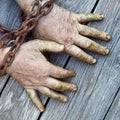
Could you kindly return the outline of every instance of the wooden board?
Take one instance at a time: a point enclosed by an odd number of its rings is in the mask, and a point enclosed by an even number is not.
[[[0,0],[0,24],[2,24],[11,29],[18,27],[19,23],[19,19],[18,18],[19,12],[20,10],[18,6],[17,7],[15,1],[11,0],[7,1],[9,0]],[[7,76],[1,77],[0,80],[0,92],[2,90],[7,81],[8,77],[8,74]]]
[[[95,11],[103,13],[106,15],[106,19],[102,22],[90,23],[89,25],[112,33],[113,38],[110,43],[100,42],[101,43],[108,46],[112,49],[112,53],[108,57],[104,57],[99,55],[93,54],[99,59],[97,64],[93,66],[88,65],[73,58],[68,59],[68,55],[62,54],[57,55],[51,54],[50,60],[54,63],[58,65],[63,66],[74,69],[77,73],[76,77],[65,80],[70,81],[77,84],[79,88],[77,93],[71,93],[67,92],[65,93],[69,98],[69,103],[65,104],[58,102],[54,100],[50,100],[45,97],[40,95],[40,97],[46,106],[46,111],[42,114],[35,108],[27,96],[25,92],[21,86],[17,84],[14,80],[10,79],[1,96],[0,101],[0,120],[37,120],[39,116],[41,120],[95,120],[99,120],[104,118],[107,111],[109,114],[109,109],[111,110],[113,108],[110,115],[105,118],[112,120],[110,116],[112,114],[114,114],[114,110],[118,111],[119,104],[118,106],[119,96],[116,98],[117,93],[120,86],[120,77],[119,73],[120,69],[120,42],[118,41],[120,37],[119,34],[120,29],[119,27],[120,23],[119,19],[120,13],[119,11],[120,7],[119,0],[100,0]],[[16,22],[12,25],[14,18],[13,16],[17,15],[19,9],[13,0],[1,0],[0,3],[1,7],[0,8],[2,10],[7,14],[7,19],[4,15],[2,11],[0,14],[0,18],[6,18],[2,19],[2,23],[10,27],[15,27],[19,24]],[[62,6],[70,10],[78,12],[88,12],[92,11],[95,4],[97,0],[73,0],[75,1],[67,0],[59,0],[58,3]],[[116,99],[111,109],[109,108],[113,102],[115,97]],[[2,86],[1,88],[5,88],[4,87],[5,82]],[[18,17],[15,17],[16,21],[18,20]],[[10,22],[3,23],[8,20]],[[119,114],[117,114],[118,118],[119,118]]]
[[[71,59],[70,60],[67,66],[67,68],[71,68],[75,70],[76,70],[77,74],[75,78],[69,79],[67,80],[76,83],[79,87],[79,88],[76,94],[74,93],[66,93],[70,100],[68,104],[62,104],[53,100],[50,100],[49,104],[47,106],[46,113],[45,111],[40,119],[41,120],[46,120],[44,119],[51,120],[100,120],[104,119],[104,118],[106,114],[109,110],[109,108],[114,100],[115,97],[118,90],[120,86],[120,73],[119,75],[120,69],[120,42],[119,40],[120,36],[119,31],[120,33],[120,26],[119,28],[120,23],[119,19],[120,13],[119,8],[120,10],[120,5],[119,0],[110,0],[112,1],[104,0],[100,0],[96,8],[95,12],[99,12],[105,14],[106,18],[103,22],[97,23],[98,22],[94,23],[89,24],[89,25],[111,33],[112,35],[112,39],[109,43],[101,42],[100,43],[104,45],[107,45],[110,49],[111,47],[111,52],[109,56],[104,57],[99,55],[93,54],[95,56],[99,59],[97,64],[93,66],[87,65],[73,58]],[[112,111],[113,113],[114,115],[114,111]]]
[[[34,119],[33,120],[37,119],[38,115],[39,117],[39,112],[33,105],[30,101],[29,99],[21,87],[19,87],[19,85],[15,82],[13,81],[15,80],[10,79],[10,80],[5,88],[1,97],[0,104],[1,102],[0,111],[1,111],[0,118],[2,118],[2,120],[17,120],[15,119],[20,120],[30,120]],[[88,5],[90,2],[90,6],[89,10],[87,6],[86,5],[86,1],[79,9],[85,8],[83,9],[90,12],[93,7],[94,5],[95,4],[95,0],[94,1],[94,2],[92,2],[89,0],[89,1]],[[66,60],[66,56],[61,58],[65,58],[61,63],[64,65]],[[40,96],[43,98],[41,98],[44,103],[45,103],[46,99],[47,98]],[[54,57],[56,58],[55,55]],[[12,2],[11,0],[10,2]],[[78,2],[80,2],[79,0]],[[12,15],[11,17],[13,17]],[[31,113],[32,111],[32,115]],[[77,0],[76,1],[77,3]]]
[[[111,107],[110,110],[109,110],[105,120],[120,120],[120,89],[116,97],[116,98]]]

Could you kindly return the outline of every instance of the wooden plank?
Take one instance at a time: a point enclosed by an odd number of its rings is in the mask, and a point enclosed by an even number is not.
[[[120,120],[120,90],[112,106],[107,115],[105,120]]]
[[[39,112],[33,105],[30,100],[26,94],[26,93],[22,87],[18,84],[17,84],[15,80],[11,79],[10,78],[9,82],[6,87],[5,90],[4,90],[0,100],[0,119],[3,120],[36,120],[38,118]]]
[[[0,0],[0,24],[3,24],[7,27],[12,29],[13,28],[17,27],[19,24],[18,15],[19,9],[16,5],[15,7],[15,2],[12,0],[7,1],[9,0]],[[3,76],[5,77],[0,77],[0,92],[2,90],[8,78],[8,76]]]
[[[0,100],[0,118],[3,120],[17,120],[15,119],[20,120],[36,120],[39,115],[39,112],[33,105],[29,100],[29,98],[27,97],[25,92],[24,91],[14,80],[10,79],[10,80],[7,85],[3,92],[3,93]],[[79,7],[79,11],[80,10],[82,11],[84,7],[84,12],[85,10],[90,12],[92,9],[96,1],[97,0],[92,0],[92,1],[90,0],[75,0],[76,2],[75,6],[73,7],[77,7],[78,4],[76,4],[81,2],[80,1],[82,2],[80,3],[84,3]],[[61,61],[61,65],[64,65],[66,60],[66,57],[62,56],[62,59],[60,56],[60,60],[59,57],[57,56],[58,58],[57,59],[55,59],[55,55],[54,57],[55,61],[56,60],[58,61],[58,59],[60,64]],[[44,103],[45,105],[46,99],[46,98],[41,96],[40,96],[42,100]],[[63,3],[67,4],[67,2],[71,2],[71,6],[73,6],[72,3],[72,1],[66,1]],[[88,9],[88,5],[90,5]],[[85,2],[83,1],[87,1]],[[85,4],[87,3],[87,5]],[[64,57],[64,61],[63,59]],[[11,1],[12,3],[12,0]]]
[[[25,118],[27,118],[31,120],[36,118],[36,120],[39,114],[39,113],[28,98],[25,92],[21,86],[19,85],[11,78],[8,83],[0,99],[0,119],[3,120],[18,120],[19,116],[21,120],[21,118],[23,118],[22,120]],[[5,26],[10,28],[12,29],[18,27],[19,23],[19,19],[18,18],[20,9],[19,8],[15,2],[14,0],[1,0],[0,3],[0,23],[5,25]],[[0,84],[0,91],[1,91],[8,77],[1,77]],[[33,112],[31,111],[34,111],[34,115]],[[36,115],[37,113],[37,117]],[[31,113],[32,112],[32,115]]]
[[[110,106],[113,101],[116,94],[120,86],[120,73],[119,75],[120,69],[120,40],[119,42],[120,36],[119,32],[120,30],[120,26],[119,28],[120,23],[119,19],[120,15],[120,4],[119,0],[109,0],[111,1],[105,0],[101,0],[98,5],[95,11],[95,12],[99,12],[105,14],[106,18],[103,22],[97,23],[99,22],[88,24],[91,26],[110,32],[112,35],[112,39],[109,43],[101,42],[100,43],[104,45],[107,45],[110,49],[111,47],[111,52],[109,56],[104,57],[99,55],[93,54],[95,57],[99,58],[98,63],[95,65],[91,66],[81,62],[73,58],[70,61],[67,66],[67,68],[70,68],[76,70],[77,76],[72,79],[68,79],[68,81],[72,81],[72,82],[77,84],[78,85],[78,89],[77,93],[66,93],[67,97],[68,95],[70,100],[68,104],[63,104],[53,100],[50,100],[49,105],[48,103],[47,108],[40,119],[41,120],[46,120],[44,119],[51,120],[98,120],[102,120],[106,114]]]
[[[0,77],[0,93],[1,93],[6,82],[7,82],[8,76],[6,75],[7,76]]]

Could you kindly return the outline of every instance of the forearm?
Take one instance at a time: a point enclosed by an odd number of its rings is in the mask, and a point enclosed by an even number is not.
[[[15,0],[22,10],[27,14],[29,13],[34,4],[36,0]]]
[[[27,14],[29,14],[30,13],[33,6],[36,1],[37,0],[23,0],[25,1],[21,0],[15,0],[22,10]],[[49,0],[42,0],[42,2],[39,1],[41,5],[42,5]]]
[[[28,14],[30,10],[30,9],[34,3],[35,0],[16,0],[16,1],[20,7],[24,12]]]

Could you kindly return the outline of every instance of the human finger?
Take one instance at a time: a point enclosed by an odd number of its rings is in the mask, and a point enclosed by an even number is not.
[[[50,63],[50,76],[57,78],[63,78],[70,77],[75,75],[75,72],[72,70],[68,70],[58,66],[54,65]]]
[[[77,14],[75,13],[76,18],[77,18],[80,23],[94,21],[98,21],[103,20],[104,16],[102,14],[96,13],[87,13],[83,14],[85,13]]]
[[[32,101],[41,112],[45,111],[44,110],[44,107],[37,94],[35,90],[33,89],[26,88],[26,91],[28,95]]]
[[[41,52],[47,52],[45,51],[52,52],[57,52],[55,53],[59,52],[63,52],[64,50],[64,45],[56,43],[57,42],[48,41],[44,41],[37,39],[36,39],[33,41],[36,48],[37,46],[38,48]],[[35,42],[34,43],[34,41],[35,41]]]
[[[72,56],[77,58],[77,59],[81,60],[90,64],[92,64],[96,63],[96,59],[90,55],[89,55],[86,53],[81,49],[74,45],[69,46],[68,48],[68,45],[65,49],[65,52]]]
[[[50,77],[49,77],[45,80],[44,81],[44,86],[45,86],[51,89],[58,91],[76,91],[77,90],[77,86],[75,84],[64,82],[54,78]]]
[[[93,41],[92,40],[81,35],[78,35],[74,41],[76,45],[82,47],[80,48],[84,48],[88,50],[93,51],[100,54],[105,55],[107,55],[108,54],[110,50],[106,47],[99,44]]]
[[[37,90],[40,91],[40,92],[48,97],[58,100],[62,102],[67,102],[68,101],[67,97],[63,95],[52,90],[46,87],[40,86],[41,87],[37,86]]]
[[[84,25],[78,24],[77,27],[80,34],[86,36],[95,38],[100,39],[105,41],[109,41],[110,39],[110,34],[107,33],[103,31],[97,30],[99,29],[94,28]]]

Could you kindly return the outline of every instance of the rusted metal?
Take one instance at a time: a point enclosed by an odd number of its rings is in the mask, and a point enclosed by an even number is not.
[[[29,15],[27,15],[25,19],[22,19],[22,23],[19,28],[12,30],[10,30],[4,26],[0,24],[0,32],[4,33],[2,34],[4,35],[0,36],[0,49],[3,48],[7,47],[8,44],[13,40],[12,45],[10,49],[7,54],[6,54],[2,63],[2,66],[0,70],[0,76],[4,75],[6,71],[7,67],[9,67],[12,63],[15,57],[15,55],[18,50],[20,46],[23,42],[26,36],[29,32],[35,28],[38,23],[38,22],[41,17],[46,15],[49,14],[52,9],[54,4],[54,0],[50,0],[46,2],[43,6],[40,5],[40,1],[39,0],[35,0],[37,1],[35,2],[31,11]],[[5,40],[2,39],[7,39]]]

